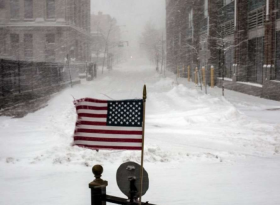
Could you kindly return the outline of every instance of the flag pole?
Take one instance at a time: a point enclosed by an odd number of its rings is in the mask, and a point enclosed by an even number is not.
[[[146,102],[147,96],[146,85],[144,85],[143,92],[143,122],[142,139],[142,143],[141,160],[141,172],[140,181],[141,179],[140,183],[141,187],[140,188],[140,197],[139,204],[141,205],[142,194],[143,186],[143,175],[144,167],[143,169],[144,157],[144,144],[145,128],[145,116]]]

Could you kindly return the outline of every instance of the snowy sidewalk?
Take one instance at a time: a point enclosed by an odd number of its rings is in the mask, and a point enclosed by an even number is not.
[[[91,166],[101,163],[105,169],[103,178],[109,181],[108,193],[122,196],[116,185],[115,178],[116,170],[121,163],[130,160],[140,162],[140,153],[128,151],[102,151],[98,152],[71,146],[76,116],[73,104],[73,98],[91,97],[105,99],[128,99],[141,98],[143,85],[147,84],[148,95],[147,106],[145,160],[145,166],[150,176],[150,189],[144,199],[157,204],[184,204],[233,205],[238,204],[251,205],[274,205],[280,203],[280,196],[278,192],[280,188],[280,119],[278,110],[271,110],[280,107],[280,102],[266,100],[226,90],[226,98],[221,97],[219,88],[209,89],[210,94],[206,95],[191,83],[187,83],[184,79],[178,79],[181,84],[177,85],[173,75],[163,78],[148,66],[133,66],[126,65],[115,68],[112,72],[106,72],[93,82],[85,82],[81,85],[66,90],[55,97],[50,101],[48,106],[21,119],[13,119],[6,117],[0,117],[0,173],[1,193],[0,204],[41,204],[66,204],[74,205],[90,203],[90,195],[87,185],[93,178],[91,171]]]

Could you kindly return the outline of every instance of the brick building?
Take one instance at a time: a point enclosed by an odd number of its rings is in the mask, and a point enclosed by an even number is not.
[[[0,58],[19,60],[41,61],[64,62],[67,55],[77,62],[85,62],[90,60],[89,49],[90,51],[90,0],[67,0],[69,1],[61,0],[0,0]]]
[[[167,43],[167,65],[169,69],[175,72],[179,68],[190,66],[192,75],[194,73],[194,69],[204,67],[208,68],[208,83],[210,66],[214,66],[216,79],[214,80],[218,86],[222,86],[221,76],[226,77],[224,84],[226,88],[254,95],[273,99],[280,100],[280,0],[171,0],[166,0],[166,7],[167,17],[166,21]]]

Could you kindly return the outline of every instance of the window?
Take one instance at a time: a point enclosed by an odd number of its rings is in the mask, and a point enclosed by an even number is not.
[[[25,58],[32,58],[33,56],[33,35],[31,34],[24,34],[24,54]]]
[[[223,4],[224,6],[234,1],[235,0],[223,0]]]
[[[46,0],[47,6],[47,12],[46,10],[47,19],[55,19],[55,0]]]
[[[4,30],[0,29],[0,54],[5,54],[6,52],[6,36],[3,31]]]
[[[11,45],[12,44],[18,44],[19,42],[19,34],[10,34]]]
[[[278,20],[280,17],[280,10],[279,12],[280,8],[280,0],[277,0],[276,2],[277,16]]]
[[[0,0],[0,9],[4,9],[5,7],[5,0]]]
[[[46,40],[47,44],[54,44],[55,42],[55,34],[46,34]]]
[[[55,62],[55,50],[53,49],[46,49],[45,52],[45,58],[46,62]]]
[[[10,18],[13,19],[19,19],[20,8],[19,4],[19,0],[10,0]]]
[[[263,72],[264,52],[264,37],[258,37],[260,38],[255,38],[248,41],[248,81],[251,82],[262,84],[263,82]]]
[[[24,10],[25,8],[24,13],[24,18],[27,19],[33,19],[33,0],[24,0]]]
[[[189,28],[193,28],[193,9],[192,9],[189,14]]]
[[[11,50],[11,55],[14,57],[18,58],[19,56],[19,34],[10,34]]]
[[[46,41],[45,58],[46,62],[54,62],[55,60],[55,34],[51,33],[47,34],[46,35]]]
[[[261,7],[265,6],[266,2],[266,0],[248,0],[248,10],[251,11],[255,9],[257,9]]]

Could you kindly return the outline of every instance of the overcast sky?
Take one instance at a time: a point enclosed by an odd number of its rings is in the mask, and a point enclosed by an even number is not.
[[[91,0],[91,4],[92,12],[96,14],[100,11],[104,13],[109,14],[117,19],[119,25],[126,25],[126,27],[122,27],[123,36],[123,40],[134,41],[130,43],[135,45],[141,33],[146,22],[150,20],[153,21],[158,28],[162,28],[165,27],[165,0]]]

